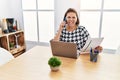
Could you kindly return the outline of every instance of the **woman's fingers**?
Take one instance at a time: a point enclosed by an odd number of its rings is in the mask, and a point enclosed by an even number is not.
[[[103,48],[100,46],[96,46],[98,47],[94,48],[100,52],[102,52]]]

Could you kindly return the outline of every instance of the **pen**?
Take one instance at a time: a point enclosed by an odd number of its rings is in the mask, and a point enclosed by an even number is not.
[[[96,48],[94,51],[94,57],[93,62],[97,62],[97,56],[99,53],[99,52]]]
[[[90,52],[90,61],[93,61],[93,52],[91,47]]]

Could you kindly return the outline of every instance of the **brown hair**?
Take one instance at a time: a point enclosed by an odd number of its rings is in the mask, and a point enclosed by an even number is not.
[[[75,13],[77,17],[77,20],[76,25],[79,25],[79,20],[78,15],[76,10],[72,8],[69,8],[66,12],[64,16],[64,20],[65,19],[68,13],[71,12]]]

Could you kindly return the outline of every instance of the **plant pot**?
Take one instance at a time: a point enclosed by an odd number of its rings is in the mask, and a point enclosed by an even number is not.
[[[51,71],[55,71],[55,72],[59,70],[59,66],[54,67],[50,66],[51,70]]]

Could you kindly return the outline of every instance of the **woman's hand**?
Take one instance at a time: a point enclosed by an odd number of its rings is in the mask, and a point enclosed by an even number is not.
[[[102,52],[103,48],[101,46],[97,46],[95,49],[99,51],[99,53]]]
[[[60,25],[59,29],[61,32],[64,27],[65,25],[66,27],[66,22],[64,21],[62,21]]]
[[[59,40],[62,30],[66,24],[66,22],[64,21],[62,22],[61,23],[59,29],[54,37],[53,41],[54,40],[59,41]]]

